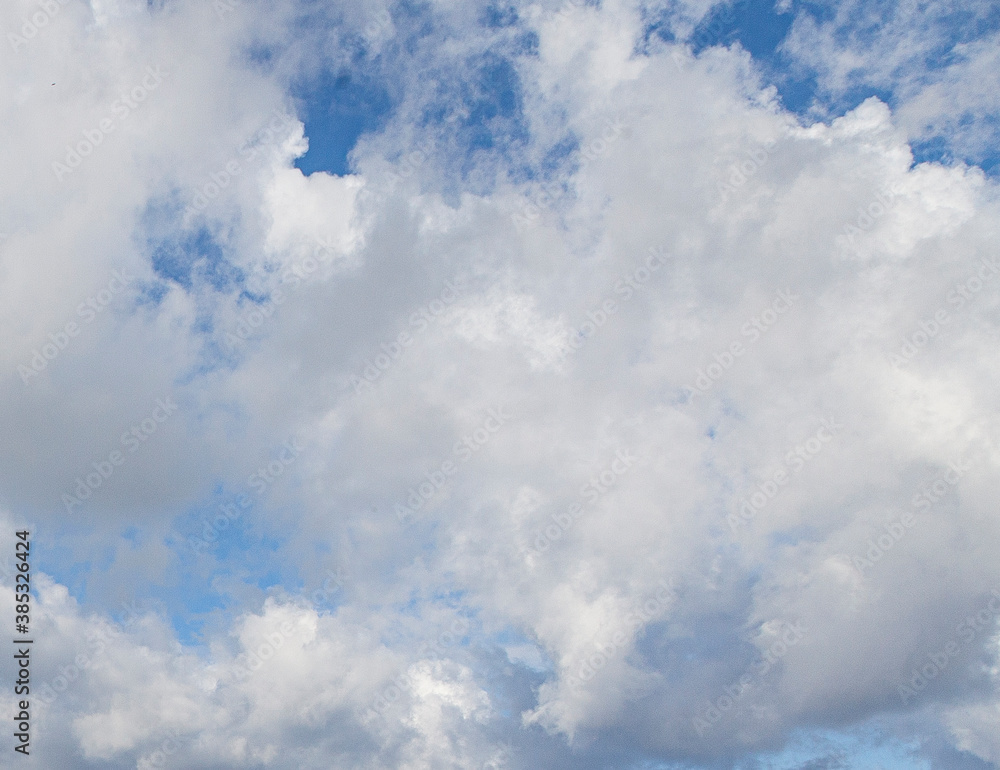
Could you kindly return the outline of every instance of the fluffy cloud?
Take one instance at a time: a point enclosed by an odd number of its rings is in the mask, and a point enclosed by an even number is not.
[[[999,283],[996,183],[976,167],[912,163],[913,120],[929,120],[932,84],[894,111],[874,97],[838,118],[806,126],[783,109],[746,52],[661,43],[637,52],[653,8],[629,2],[503,9],[448,3],[381,13],[286,3],[268,7],[224,3],[65,3],[25,46],[5,50],[10,173],[0,185],[4,211],[2,388],[5,531],[28,523],[34,534],[36,685],[50,685],[33,717],[37,767],[631,767],[650,759],[730,764],[780,747],[809,725],[848,731],[876,724],[888,737],[947,736],[935,750],[996,763],[996,540],[995,313]],[[385,81],[394,107],[351,151],[351,175],[303,174],[293,165],[312,141],[288,97],[310,59]],[[977,100],[973,69],[951,69],[954,100]],[[680,35],[707,9],[691,6],[669,17]],[[24,2],[3,12],[11,29],[36,8]],[[822,40],[800,20],[790,45]],[[51,169],[74,150],[85,157],[65,175]],[[157,398],[178,406],[161,421]],[[79,152],[94,126],[103,140]]]
[[[897,122],[921,148],[927,145],[948,157],[964,158],[972,162],[991,161],[996,140],[996,122],[999,106],[996,99],[997,8],[990,3],[970,2],[959,9],[947,3],[880,2],[876,3],[843,2],[800,11],[781,48],[793,64],[794,74],[814,76],[820,88],[814,108],[823,114],[825,105],[844,103],[868,88],[889,94],[898,107]]]

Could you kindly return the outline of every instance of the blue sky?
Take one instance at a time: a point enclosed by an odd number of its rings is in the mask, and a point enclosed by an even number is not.
[[[830,4],[793,1],[781,6],[767,0],[746,0],[715,5],[685,37],[678,37],[667,17],[656,18],[642,35],[648,41],[650,34],[668,42],[686,41],[696,55],[710,47],[738,45],[751,55],[765,82],[776,87],[782,105],[805,123],[840,117],[874,95],[894,108],[906,97],[913,81],[930,81],[962,58],[961,47],[989,39],[1000,29],[1000,11],[987,6],[980,14],[974,8],[931,15],[936,32],[916,62],[908,62],[885,78],[867,77],[863,69],[854,71],[848,88],[832,89],[821,83],[820,68],[795,56],[788,43],[792,25],[808,22],[830,26],[834,39],[866,45],[888,32],[883,22],[904,11],[892,3],[868,4],[865,9],[876,18],[838,18]],[[342,175],[352,170],[349,154],[362,134],[377,132],[395,108],[389,62],[399,51],[383,52],[371,63],[360,56],[341,72],[323,67],[291,88],[310,140],[310,150],[295,162],[305,175],[318,171]],[[464,133],[461,150],[470,163],[477,152],[524,136],[525,127],[516,125],[520,84],[510,59],[492,54],[479,67],[477,99],[466,86],[447,95],[461,104],[461,121],[451,127]],[[931,133],[913,139],[914,162],[967,163],[994,175],[998,160],[994,142],[974,150],[950,141],[947,133]],[[480,21],[492,28],[517,26],[517,9],[490,5]],[[962,130],[991,135],[996,131],[996,115],[958,115]],[[427,33],[427,16],[409,8],[396,19],[408,25],[411,41]],[[525,55],[537,42],[531,32],[522,34],[512,56]],[[497,116],[506,116],[516,122],[501,138],[493,130]],[[430,105],[423,120],[440,123],[449,109]],[[566,137],[564,151],[558,146],[552,150],[556,159],[573,148],[573,137]],[[544,167],[523,169],[530,179],[545,174]],[[368,28],[380,28],[377,19]]]
[[[372,2],[62,2],[30,36],[22,28],[37,6],[18,0],[0,16],[10,34],[2,69],[10,137],[0,189],[0,305],[5,328],[0,509],[5,531],[32,530],[37,679],[60,693],[36,706],[33,767],[660,768],[759,770],[1000,767],[996,543],[995,258],[1000,11],[993,3],[821,2]],[[142,81],[154,65],[168,74],[153,88]],[[62,689],[67,664],[82,670]],[[127,118],[111,106],[133,99]]]

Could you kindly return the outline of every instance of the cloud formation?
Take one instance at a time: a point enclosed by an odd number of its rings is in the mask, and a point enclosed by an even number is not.
[[[4,29],[22,32],[3,52],[4,121],[0,280],[2,531],[33,531],[34,734],[30,767],[368,768],[733,767],[800,749],[803,732],[826,731],[797,766],[834,766],[867,741],[863,762],[998,766],[996,500],[996,236],[1000,215],[995,179],[975,165],[914,162],[914,141],[941,133],[961,155],[983,151],[989,136],[947,116],[994,110],[982,82],[996,47],[978,39],[948,66],[927,75],[901,39],[913,9],[893,5],[892,25],[873,39],[837,35],[857,8],[843,2],[822,25],[799,14],[785,45],[834,93],[850,90],[866,57],[883,57],[863,85],[894,87],[893,107],[876,96],[812,123],[785,110],[757,62],[739,46],[693,50],[683,42],[710,6],[637,2],[362,4],[13,1],[0,14]],[[350,174],[304,173],[295,165],[316,144],[295,93],[322,73],[387,93],[392,106],[349,152]],[[664,19],[676,42],[648,35],[651,19]]]

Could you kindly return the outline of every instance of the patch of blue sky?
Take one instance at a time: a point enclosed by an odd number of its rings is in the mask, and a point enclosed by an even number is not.
[[[410,592],[409,598],[402,605],[398,605],[394,608],[400,615],[415,618],[422,618],[426,616],[429,607],[444,607],[460,611],[457,613],[466,617],[469,613],[468,608],[464,607],[462,601],[467,592],[463,591],[439,591],[428,597],[420,595],[420,589],[413,587]]]
[[[468,594],[467,589],[451,589],[449,590],[439,590],[434,592],[431,596],[432,601],[446,606],[455,607],[461,607],[463,601]]]
[[[206,283],[221,292],[233,289],[245,278],[244,272],[227,260],[221,247],[205,227],[190,233],[179,233],[152,244],[151,263],[155,272],[164,279],[174,282],[190,291],[196,281]]]
[[[349,156],[361,134],[379,129],[391,114],[393,103],[387,90],[371,75],[357,67],[336,72],[325,69],[318,74],[295,85],[291,92],[299,107],[299,117],[303,121],[309,145],[308,151],[294,163],[306,176],[319,171],[342,176],[351,172]]]
[[[512,4],[497,3],[493,3],[486,8],[483,13],[482,22],[485,26],[493,28],[501,28],[514,26],[518,22],[519,18],[516,8]]]
[[[526,171],[529,179],[547,179],[557,172],[564,168],[567,160],[571,159],[580,147],[580,139],[574,135],[569,135],[546,150],[536,169],[530,168]]]
[[[736,767],[741,770],[853,770],[930,770],[932,764],[919,756],[919,747],[915,742],[905,743],[884,735],[876,729],[865,727],[849,731],[822,730],[818,731],[799,730],[781,751],[757,754],[740,762]]]
[[[273,47],[265,45],[255,41],[246,50],[246,58],[255,65],[265,70],[275,61],[277,52]]]
[[[105,612],[116,622],[123,622],[126,607],[135,605],[141,613],[152,611],[165,615],[181,642],[187,645],[200,644],[198,633],[205,620],[215,612],[228,606],[226,599],[205,588],[210,582],[188,570],[178,570],[179,580],[168,585],[139,580],[127,588],[128,594],[124,605],[111,603],[106,606],[90,606],[88,583],[92,576],[107,571],[120,557],[120,549],[139,549],[143,548],[136,526],[126,526],[122,532],[122,543],[117,547],[110,545],[102,549],[96,559],[78,560],[74,547],[80,538],[88,539],[93,533],[90,526],[67,524],[61,528],[58,540],[39,550],[35,560],[35,569],[48,575],[59,584],[65,585],[84,613],[94,611]]]
[[[649,624],[640,630],[635,639],[634,646],[634,658],[655,671],[665,682],[683,682],[693,670],[692,666],[705,661],[713,656],[713,651],[705,646],[703,637],[695,635],[672,635],[667,633],[668,625],[667,621],[658,621]],[[740,654],[734,658],[727,658],[731,667],[732,679],[738,678],[740,674],[750,669],[754,661],[753,653],[748,646],[740,650]]]
[[[334,612],[345,603],[345,595],[343,589],[343,582],[337,585],[343,576],[338,577],[337,569],[329,562],[325,562],[325,569],[308,579],[300,579],[293,581],[282,579],[280,582],[288,598],[301,601],[320,614],[329,614]],[[276,583],[272,583],[264,586],[258,586],[263,590],[271,590]]]
[[[692,660],[704,661],[713,660],[723,661],[734,678],[751,668],[760,658],[760,651],[751,642],[744,628],[747,612],[752,605],[751,590],[758,577],[743,580],[743,591],[738,605],[716,608],[715,612],[694,617],[667,614],[662,617],[655,617],[641,628],[635,640],[635,654],[648,665],[668,677],[683,677]],[[678,636],[667,633],[670,623],[678,621],[690,630],[686,635]]]
[[[491,635],[483,641],[493,646],[505,657],[508,665],[522,669],[522,673],[530,671],[530,677],[533,681],[540,682],[556,671],[556,665],[544,648],[513,626],[507,626]],[[484,665],[482,671],[489,678],[496,678],[497,673],[494,665]]]
[[[90,560],[76,561],[74,548],[59,541],[68,539],[73,542],[73,529],[77,529],[75,535],[90,534],[89,528],[64,526],[57,541],[46,545],[32,554],[32,569],[50,576],[56,583],[66,586],[70,594],[79,604],[84,605],[87,601],[87,579],[92,573],[93,565]]]
[[[466,62],[465,75],[461,76],[456,72],[444,75],[436,99],[424,112],[423,125],[435,131],[444,132],[454,150],[452,161],[460,179],[476,193],[487,194],[492,190],[494,179],[479,177],[486,158],[503,162],[505,166],[522,167],[522,152],[530,140],[530,133],[523,114],[523,89],[516,67],[508,57],[495,52],[489,52]]]
[[[143,540],[143,530],[136,526],[130,525],[123,530],[121,537],[136,546],[142,545]]]
[[[536,32],[520,29],[517,10],[510,4],[494,3],[484,9],[479,20],[483,32],[495,36],[485,52],[443,69],[432,66],[422,71],[422,79],[436,84],[435,95],[423,106],[417,126],[449,147],[454,190],[445,191],[449,199],[470,186],[475,193],[490,193],[494,180],[482,171],[499,163],[511,170],[515,181],[547,177],[572,150],[572,144],[551,149],[539,169],[523,159],[531,137],[523,112],[523,90],[516,64],[517,57],[537,55],[539,41]],[[397,106],[394,85],[403,81],[399,69],[412,67],[412,55],[435,30],[432,9],[403,2],[392,8],[393,36],[373,59],[358,58],[341,75],[328,71],[301,81],[293,89],[309,142],[309,151],[295,163],[306,174],[318,171],[340,174],[351,172],[350,154],[362,134],[379,131],[391,118]]]
[[[995,177],[1000,174],[1000,151],[972,156],[968,156],[956,152],[948,136],[937,135],[911,143],[915,162],[936,161],[949,165],[960,162],[978,165],[989,175]],[[1000,115],[986,115],[975,118],[965,113],[956,122],[956,130],[975,130],[993,138],[994,142],[986,142],[987,146],[1000,147]]]
[[[145,306],[158,306],[169,291],[169,284],[161,280],[143,281],[137,283],[138,290],[135,301],[136,305],[140,307]]]
[[[273,553],[286,541],[273,531],[261,529],[259,523],[265,519],[264,512],[267,507],[267,499],[242,488],[232,488],[220,482],[215,488],[211,497],[192,506],[184,513],[174,518],[173,527],[178,539],[174,547],[179,553],[196,558],[198,553],[210,553],[223,560],[241,558],[248,553]]]
[[[209,336],[202,337],[203,344],[196,358],[187,370],[182,372],[176,379],[177,386],[186,386],[217,371],[234,371],[245,358],[246,354],[252,350],[251,343],[247,343],[245,348],[236,349]]]
[[[640,8],[642,23],[642,35],[636,47],[636,54],[646,55],[650,54],[650,43],[653,37],[668,43],[678,42],[674,32],[673,17],[672,9],[666,7],[650,8]]]
[[[228,565],[213,569],[210,573],[178,571],[176,580],[169,585],[154,585],[134,600],[140,609],[152,607],[164,615],[176,635],[179,642],[187,647],[204,647],[207,641],[204,636],[205,626],[218,630],[225,616],[232,612],[240,613],[247,608],[237,598],[212,588],[220,582],[239,580],[255,587],[265,593],[280,583],[281,576],[277,568],[264,572],[254,572],[248,576],[245,559],[236,564]],[[297,591],[285,591],[290,595],[297,595]]]
[[[722,4],[709,13],[696,28],[692,36],[693,51],[696,55],[707,47],[718,45],[729,45],[737,41],[756,59],[765,59],[775,53],[787,34],[794,20],[794,14],[776,10],[774,0],[738,0],[734,3]]]
[[[817,74],[805,71],[795,63],[786,60],[780,48],[793,24],[797,10],[803,8],[803,3],[793,3],[789,10],[777,10],[774,0],[737,0],[716,6],[696,27],[688,39],[694,54],[698,55],[708,48],[716,46],[730,46],[738,42],[761,66],[769,80],[776,86],[785,108],[803,115],[813,104],[817,94]],[[649,27],[663,40],[673,40],[669,27],[661,18]],[[832,19],[832,10],[817,5],[813,10],[814,17]]]
[[[240,286],[246,277],[243,271],[228,260],[224,248],[214,233],[202,223],[192,229],[182,229],[181,222],[183,207],[177,194],[152,200],[146,207],[139,220],[137,238],[148,254],[154,272],[162,284],[174,283],[189,291],[197,284],[207,284],[219,292],[229,292]],[[166,289],[154,284],[143,287],[141,302],[145,304],[156,304],[166,294]]]
[[[522,98],[520,78],[511,62],[504,58],[493,54],[486,54],[475,67],[473,78],[463,82],[460,97],[469,114],[460,120],[460,126],[465,129],[469,150],[492,149],[500,143],[507,144],[513,141],[527,139],[527,132],[522,113]]]
[[[194,506],[174,520],[174,529],[179,538],[176,547],[181,552],[192,555],[208,552],[221,562],[245,559],[248,553],[263,557],[278,550],[282,542],[274,533],[260,530],[255,523],[261,520],[264,503],[249,493],[218,490],[212,498]],[[240,500],[250,505],[240,506]]]
[[[855,108],[869,97],[876,96],[894,108],[898,107],[905,90],[917,83],[933,80],[934,74],[960,59],[957,46],[982,39],[1000,30],[1000,6],[968,8],[949,8],[930,19],[934,34],[925,37],[934,41],[899,68],[888,83],[873,83],[864,67],[850,74],[847,87],[840,93],[827,93],[820,88],[820,72],[792,58],[782,46],[797,15],[808,16],[817,24],[829,24],[835,20],[835,5],[794,0],[781,10],[773,0],[736,0],[715,7],[698,25],[688,40],[696,56],[710,46],[739,43],[760,66],[766,80],[777,88],[782,105],[809,121],[818,117],[828,121]],[[898,3],[885,0],[865,4],[863,14],[858,14],[855,23],[841,26],[833,31],[833,39],[845,47],[849,44],[874,47],[899,12]],[[958,161],[979,165],[989,173],[995,173],[1000,163],[1000,152],[966,155],[955,150],[949,136],[937,136],[920,141],[915,148],[915,162],[934,161],[948,164]],[[646,34],[672,41],[673,35],[666,17],[655,17],[647,21]],[[968,129],[997,137],[996,116],[987,116]]]
[[[233,602],[225,597],[210,590],[190,573],[181,573],[180,578],[176,583],[169,585],[148,584],[143,592],[138,592],[133,601],[140,610],[154,605],[159,612],[164,613],[179,642],[188,647],[204,646],[206,640],[201,636],[204,625],[217,623],[217,614],[232,608]]]

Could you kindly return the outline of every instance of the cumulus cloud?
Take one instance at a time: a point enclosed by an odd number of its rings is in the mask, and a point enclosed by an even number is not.
[[[895,109],[876,96],[814,124],[789,114],[745,50],[640,42],[657,13],[682,37],[710,8],[621,2],[516,5],[432,3],[426,7],[176,2],[56,4],[46,24],[2,53],[12,141],[4,148],[2,280],[3,529],[32,529],[34,767],[304,767],[399,768],[638,767],[651,760],[726,767],[779,750],[813,727],[907,744],[928,735],[927,753],[996,765],[997,578],[995,345],[1000,269],[996,182],[976,166],[915,163],[912,141],[941,128],[954,104],[988,113],[980,73],[993,52],[970,42],[965,59],[902,91]],[[291,94],[320,70],[380,83],[393,105],[349,153],[350,174],[303,173],[294,164],[316,143]],[[824,88],[846,90],[855,68],[831,30],[800,15],[787,46],[829,67]],[[885,79],[916,58],[898,39],[883,39]],[[23,1],[4,9],[4,28],[16,29],[40,7]],[[956,134],[957,146],[980,146],[976,131]]]
[[[898,108],[896,120],[918,147],[929,146],[948,157],[980,163],[991,160],[996,140],[997,103],[996,90],[997,11],[991,3],[968,3],[959,8],[947,3],[880,2],[876,3],[838,2],[799,12],[781,48],[793,63],[798,75],[814,76],[821,90],[813,106],[821,114],[869,88],[890,96]]]

